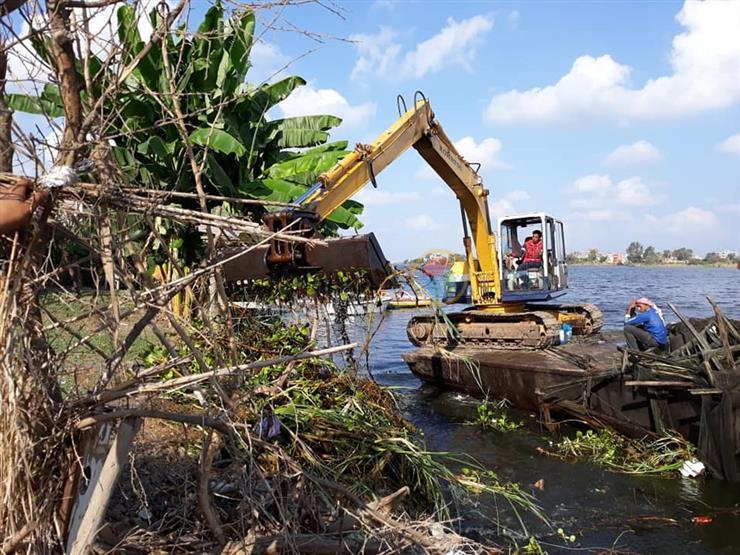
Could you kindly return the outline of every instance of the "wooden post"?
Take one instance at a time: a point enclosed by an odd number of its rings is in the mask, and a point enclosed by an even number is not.
[[[128,461],[128,455],[131,444],[139,428],[140,418],[128,418],[121,420],[114,439],[111,438],[116,424],[108,421],[96,427],[97,433],[89,444],[82,461],[83,471],[77,493],[77,498],[73,507],[69,524],[66,546],[66,555],[83,555],[89,552],[89,547],[93,544],[105,515],[110,497],[121,470]]]

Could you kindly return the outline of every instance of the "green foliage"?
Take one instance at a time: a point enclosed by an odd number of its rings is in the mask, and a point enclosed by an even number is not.
[[[113,155],[128,179],[150,188],[189,192],[195,191],[195,177],[186,155],[187,141],[191,144],[198,165],[204,167],[205,193],[286,202],[295,200],[326,171],[346,155],[347,142],[326,143],[331,129],[341,123],[341,119],[331,115],[315,115],[271,120],[266,114],[306,81],[296,75],[256,86],[246,83],[254,37],[255,17],[251,11],[237,11],[228,16],[219,2],[206,12],[196,34],[190,35],[183,26],[165,36],[166,53],[157,45],[143,56],[130,76],[103,105],[100,120],[106,124],[100,135],[113,137]],[[121,64],[130,63],[143,51],[144,43],[138,31],[139,20],[133,5],[122,5],[117,12]],[[63,114],[58,88],[49,83],[40,96],[9,95],[9,105],[16,110],[56,117]],[[357,228],[362,225],[357,218],[363,206],[350,200],[330,215],[323,232],[331,234],[340,228]],[[92,57],[90,64],[94,78],[93,98],[83,95],[84,105],[89,108],[116,77],[109,67]],[[262,207],[238,205],[235,209],[256,220],[265,212]],[[184,124],[188,137],[184,138],[174,120],[175,102],[185,117]],[[33,43],[40,56],[47,57],[48,41],[38,39]],[[155,9],[148,16],[156,27],[161,17]],[[198,208],[194,200],[181,202],[188,208]],[[83,65],[78,63],[79,78],[83,80]],[[178,96],[170,94],[173,85]],[[172,86],[167,79],[168,72],[172,79]]]
[[[641,263],[644,251],[644,248],[642,244],[636,241],[632,241],[628,246],[626,252],[628,261],[632,263]]]
[[[522,427],[524,422],[511,420],[507,413],[508,404],[505,399],[494,403],[487,400],[478,405],[477,410],[477,417],[475,423],[484,428],[501,432],[513,431]]]
[[[661,257],[653,246],[648,246],[644,250],[642,258],[642,262],[646,264],[656,264],[661,261]]]
[[[688,261],[692,259],[694,254],[692,249],[687,248],[683,247],[682,248],[676,249],[672,252],[673,257],[681,261]]]
[[[313,298],[322,301],[337,299],[341,301],[357,300],[361,295],[373,295],[366,271],[356,271],[341,271],[329,273],[312,273],[266,278],[254,280],[245,285],[240,285],[240,292],[246,299],[257,300],[266,304],[288,304],[300,299]]]
[[[610,429],[604,428],[597,431],[591,430],[577,432],[574,438],[564,438],[557,446],[557,454],[563,457],[596,463],[618,471],[634,474],[659,474],[678,470],[685,461],[693,457],[695,449],[688,441],[676,435],[668,434],[656,440],[649,439],[633,440],[625,437]]]

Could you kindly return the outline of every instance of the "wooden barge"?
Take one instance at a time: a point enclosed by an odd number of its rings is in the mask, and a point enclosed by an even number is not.
[[[630,437],[662,434],[665,430],[674,430],[697,445],[700,458],[717,477],[740,482],[740,373],[734,364],[740,350],[740,335],[734,337],[740,325],[723,318],[721,327],[709,320],[697,320],[677,325],[671,328],[672,345],[678,337],[680,345],[668,356],[649,353],[636,353],[618,349],[622,336],[621,332],[608,332],[589,337],[575,338],[567,344],[542,350],[518,350],[463,346],[446,351],[428,345],[402,356],[413,373],[424,381],[446,389],[458,390],[477,397],[505,398],[515,407],[539,411],[543,424],[552,431],[556,429],[559,416],[574,417],[593,426],[608,426]],[[696,356],[700,358],[697,368],[685,362]],[[697,355],[692,345],[707,346]]]

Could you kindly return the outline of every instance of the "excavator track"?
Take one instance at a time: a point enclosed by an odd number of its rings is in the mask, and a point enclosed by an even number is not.
[[[450,348],[463,345],[474,346],[484,346],[500,349],[543,349],[557,343],[559,336],[560,324],[556,316],[547,311],[533,311],[506,314],[477,310],[468,310],[447,314],[446,318],[453,324],[454,329],[443,319],[434,315],[412,317],[407,326],[407,334],[410,342],[419,347],[428,344],[432,344],[445,348]]]
[[[568,323],[572,325],[574,335],[582,335],[587,336],[597,333],[601,330],[604,321],[603,314],[599,308],[593,304],[570,305],[559,304],[528,303],[525,309],[535,311],[546,311],[552,314],[560,323]]]

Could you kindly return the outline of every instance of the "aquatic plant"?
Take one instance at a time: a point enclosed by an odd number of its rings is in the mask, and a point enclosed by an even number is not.
[[[547,553],[537,540],[535,537],[531,536],[527,544],[521,548],[514,551],[514,555],[546,555]]]
[[[509,404],[505,399],[493,402],[487,399],[477,406],[477,417],[474,423],[486,429],[502,432],[512,431],[521,428],[524,424],[520,421],[515,421],[510,419],[507,411]]]
[[[557,444],[555,453],[562,458],[568,458],[600,464],[617,471],[633,474],[659,474],[677,471],[685,461],[694,457],[695,447],[688,441],[676,434],[669,433],[656,439],[647,437],[638,440],[625,437],[608,428],[604,428],[597,430],[577,431],[574,438],[565,437]]]

